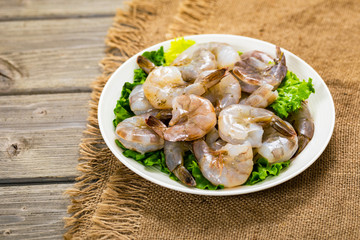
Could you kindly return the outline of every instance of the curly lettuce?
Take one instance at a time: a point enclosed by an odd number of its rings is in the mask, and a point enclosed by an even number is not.
[[[167,66],[171,64],[176,58],[179,55],[184,51],[191,46],[195,44],[195,41],[191,40],[186,40],[182,37],[183,38],[177,38],[170,42],[170,47],[165,53],[165,65]]]
[[[257,160],[256,164],[254,164],[253,170],[245,185],[253,185],[257,183],[266,179],[267,177],[272,176],[277,176],[279,175],[281,170],[289,166],[290,162],[290,160],[284,162],[269,164],[268,160],[264,158],[261,158]]]
[[[286,118],[290,113],[295,111],[301,108],[301,102],[305,100],[309,97],[311,93],[315,93],[315,90],[313,86],[311,77],[307,83],[305,80],[301,81],[299,79],[292,71],[288,71],[285,78],[278,88],[277,90],[279,95],[277,99],[270,106],[275,112],[278,116],[282,118]]]
[[[149,52],[147,51],[142,54],[142,56],[146,57],[148,59],[153,62],[156,66],[161,66],[165,64],[165,57],[163,47],[162,45],[157,51],[153,51]]]
[[[170,174],[171,173],[169,169],[167,168],[165,160],[165,156],[163,150],[153,151],[155,152],[149,152],[144,154],[131,150],[128,149],[121,144],[119,140],[116,139],[115,141],[116,145],[122,149],[123,149],[123,155],[126,157],[131,158],[137,161],[143,165],[146,166],[160,166],[160,170],[166,174]]]

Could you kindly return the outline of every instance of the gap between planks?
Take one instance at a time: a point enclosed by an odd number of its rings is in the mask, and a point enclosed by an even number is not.
[[[59,178],[32,178],[12,179],[1,179],[0,177],[0,190],[2,186],[3,187],[20,186],[38,185],[49,184],[47,185],[56,184],[60,184],[75,183],[75,177],[61,177],[63,178],[57,177]]]

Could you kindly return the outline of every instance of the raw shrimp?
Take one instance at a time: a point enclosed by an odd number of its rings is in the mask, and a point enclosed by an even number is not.
[[[158,109],[171,109],[171,105],[173,98],[182,94],[183,94],[185,87],[189,84],[183,80],[180,71],[175,67],[168,66],[170,67],[158,67],[151,71],[143,85],[144,94],[152,106]]]
[[[246,98],[240,101],[240,104],[251,105],[249,106],[260,108],[265,108],[275,101],[278,96],[278,92],[276,90],[272,92],[273,86],[269,84],[265,84],[263,85],[262,85]]]
[[[257,153],[265,158],[271,163],[280,162],[288,160],[292,157],[298,148],[298,140],[297,135],[290,123],[284,121],[287,125],[289,129],[292,129],[293,133],[284,135],[276,130],[270,126],[265,127],[263,138],[263,142],[261,146],[257,149]]]
[[[239,103],[239,102],[241,95],[241,88],[239,83],[237,79],[235,78],[230,74],[228,74],[228,75],[221,79],[219,83],[208,89],[208,90],[203,96],[211,101],[215,108],[215,111],[218,115],[221,110],[230,105]]]
[[[288,120],[294,127],[298,135],[298,143],[299,147],[297,153],[296,151],[296,155],[303,151],[303,150],[310,141],[312,138],[314,134],[314,123],[307,105],[305,102],[302,102],[301,107],[299,110],[293,113],[289,116]]]
[[[205,136],[216,124],[216,115],[213,106],[210,101],[204,98],[192,94],[190,95],[182,95],[175,98],[173,102],[172,118],[169,123],[169,127],[168,127],[155,117],[150,116],[146,122],[152,129],[166,140],[169,141],[191,141]]]
[[[263,127],[269,124],[274,128],[280,132],[288,135],[295,133],[293,129],[288,127],[286,123],[278,117],[272,112],[262,108],[256,108],[246,105],[239,104],[235,104],[226,108],[220,112],[218,120],[219,136],[225,141],[234,144],[241,144],[248,140],[253,147],[260,147],[262,143]]]
[[[232,69],[235,63],[241,59],[237,51],[231,46],[225,43],[215,42],[210,42],[208,43],[199,43],[194,45],[190,47],[179,55],[171,64],[173,66],[181,66],[186,65],[192,62],[195,57],[199,54],[199,51],[204,50],[210,51],[216,58],[217,68],[222,68],[227,67]]]
[[[224,185],[224,187],[232,187],[240,185],[246,182],[246,181],[250,175],[253,168],[253,156],[252,147],[249,142],[245,142],[242,144],[235,145],[228,143],[223,147],[216,151],[212,150],[206,143],[204,140],[196,140],[193,144],[193,150],[203,176],[215,185]]]
[[[165,158],[166,160],[166,164],[170,171],[174,173],[174,174],[180,181],[189,186],[196,186],[196,182],[195,180],[189,171],[184,167],[183,162],[183,156],[185,151],[189,149],[186,142],[173,142],[165,141],[164,150]]]
[[[131,92],[129,96],[129,101],[131,110],[136,114],[134,115],[139,115],[153,110],[154,108],[147,99],[144,94],[143,87],[142,85],[137,85]]]
[[[152,71],[151,71],[143,85],[143,88],[145,96],[149,101],[152,106],[158,109],[171,109],[173,99],[178,96],[184,94],[192,94],[201,95],[206,92],[207,89],[220,81],[226,73],[226,69],[220,69],[210,73],[206,76],[201,75],[193,84],[189,84],[182,79],[180,71],[176,67],[172,66],[165,67],[157,67]]]
[[[181,65],[182,66],[177,66],[182,75],[183,79],[188,82],[192,82],[199,77],[200,74],[204,71],[210,70],[214,70],[217,68],[216,59],[214,55],[210,51],[203,49],[197,49],[199,50],[195,52],[193,57],[189,64]]]
[[[215,57],[211,52],[205,49],[199,49],[193,54],[192,59],[188,59],[188,61],[182,65],[176,66],[180,72],[184,81],[189,82],[194,82],[199,76],[203,71],[213,70],[217,70],[217,65]],[[156,68],[155,64],[145,57],[140,55],[137,60],[138,65],[148,74]]]
[[[162,149],[164,146],[164,140],[150,128],[146,124],[145,119],[146,115],[141,116],[134,116],[126,119],[119,123],[116,128],[116,134],[119,140],[126,148],[142,153],[150,152]]]
[[[276,89],[284,78],[287,72],[286,60],[283,52],[281,52],[280,48],[276,47],[277,58],[272,59],[272,57],[265,53],[260,51],[253,51],[245,53],[241,56],[241,60],[236,63],[233,69],[232,73],[239,79],[242,89],[242,91],[250,93],[254,92],[259,86],[266,83],[272,85]]]

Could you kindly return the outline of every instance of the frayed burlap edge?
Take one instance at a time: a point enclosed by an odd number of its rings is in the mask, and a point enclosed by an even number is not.
[[[108,229],[114,237],[125,239],[132,239],[139,226],[140,210],[142,202],[146,201],[144,193],[145,189],[138,185],[133,180],[139,177],[127,169],[116,159],[106,147],[99,130],[97,115],[98,102],[103,88],[110,76],[123,62],[143,48],[144,43],[141,32],[145,30],[144,23],[154,16],[156,9],[156,4],[148,1],[134,0],[129,4],[126,11],[118,10],[113,24],[108,33],[106,40],[107,47],[106,56],[101,62],[103,73],[92,85],[92,90],[87,128],[84,132],[84,137],[80,145],[80,155],[78,169],[82,175],[77,178],[73,189],[69,189],[64,193],[71,197],[72,204],[68,208],[68,212],[71,216],[65,218],[65,227],[69,229],[64,235],[65,239],[94,239],[108,238],[109,234],[102,234],[95,225]],[[110,212],[116,216],[116,221],[108,218]],[[113,174],[121,169],[121,174]],[[119,187],[118,180],[123,184]],[[119,204],[121,208],[113,207]],[[111,204],[114,200],[117,204]],[[125,202],[122,206],[121,201]]]
[[[168,39],[190,35],[202,34],[205,30],[206,32],[208,20],[213,12],[213,9],[216,3],[216,0],[199,0],[195,1],[191,0],[184,0],[181,5],[173,23],[169,27],[168,34],[166,35]],[[183,27],[186,26],[186,28]]]

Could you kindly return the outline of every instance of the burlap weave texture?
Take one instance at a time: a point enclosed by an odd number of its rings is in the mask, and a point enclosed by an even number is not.
[[[107,44],[110,48],[107,57],[104,61],[104,75],[95,83],[88,130],[89,137],[82,141],[82,162],[79,167],[84,173],[74,190],[70,192],[74,200],[69,212],[75,214],[66,222],[70,228],[66,238],[95,239],[99,238],[142,239],[335,239],[358,239],[360,232],[360,125],[360,88],[359,84],[360,64],[360,2],[355,0],[343,1],[287,1],[185,0],[179,5],[179,1],[150,1],[147,6],[136,1],[131,9],[131,14],[118,16],[116,23],[109,33]],[[321,156],[310,168],[290,181],[268,190],[246,195],[227,197],[210,197],[185,194],[163,188],[138,177],[120,164],[104,146],[99,146],[102,142],[96,120],[97,101],[102,88],[110,74],[128,57],[150,45],[172,37],[205,33],[225,33],[241,35],[260,39],[276,44],[296,54],[312,66],[321,75],[328,86],[334,98],[336,113],[336,123],[334,133],[329,145]],[[118,26],[132,22],[136,28],[126,29]]]

